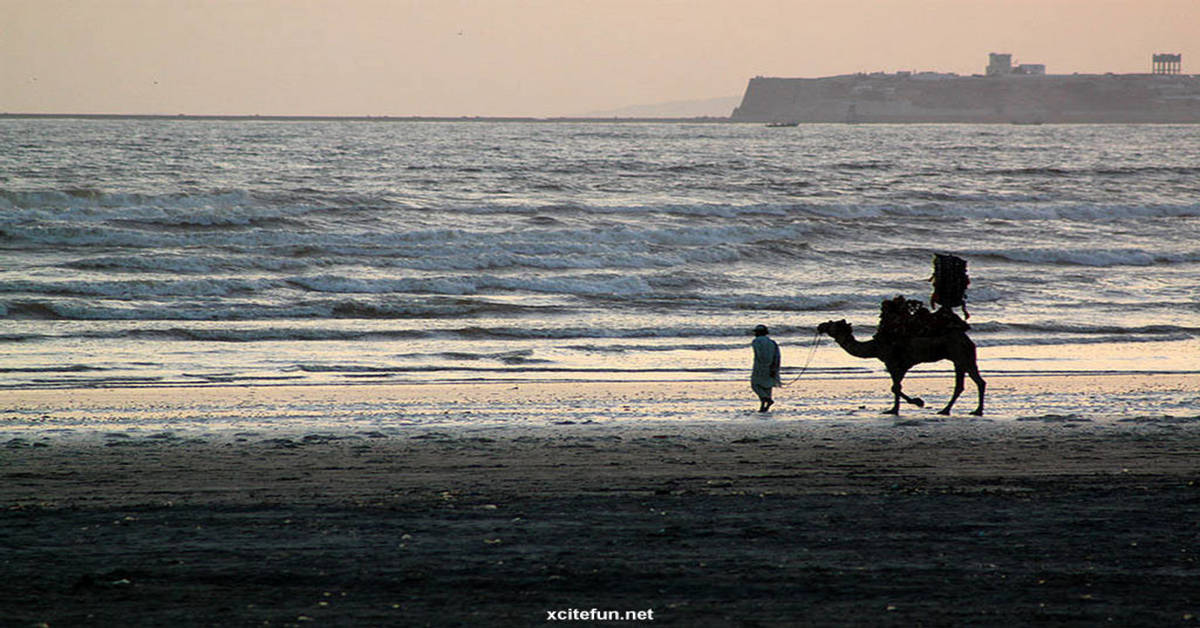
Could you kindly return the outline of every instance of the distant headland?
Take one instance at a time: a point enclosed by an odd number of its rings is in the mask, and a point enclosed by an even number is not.
[[[734,122],[941,123],[1200,123],[1200,76],[1182,74],[1181,54],[1153,54],[1151,72],[1143,74],[1047,74],[1045,64],[1013,64],[1011,53],[991,53],[984,73],[970,76],[932,72],[862,73],[811,79],[756,77],[750,80],[740,105],[734,109],[731,118]]]

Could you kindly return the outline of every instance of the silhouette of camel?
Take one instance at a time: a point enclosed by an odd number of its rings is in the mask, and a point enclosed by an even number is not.
[[[918,407],[924,407],[924,402],[921,398],[907,396],[902,392],[901,383],[907,372],[915,365],[949,359],[954,363],[956,380],[953,396],[939,414],[948,415],[953,405],[964,389],[964,376],[969,375],[979,390],[979,406],[970,414],[982,416],[986,384],[979,373],[976,361],[976,347],[964,331],[956,330],[932,336],[919,336],[899,337],[882,340],[877,338],[864,342],[855,340],[851,324],[844,320],[821,322],[816,331],[830,336],[850,355],[862,358],[875,358],[883,361],[893,383],[894,404],[885,414],[899,415],[900,398]]]

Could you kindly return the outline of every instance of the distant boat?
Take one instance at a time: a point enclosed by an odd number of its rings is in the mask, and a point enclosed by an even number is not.
[[[794,127],[798,126],[799,122],[797,121],[779,121],[775,122],[770,122],[765,126],[775,128],[786,127]]]

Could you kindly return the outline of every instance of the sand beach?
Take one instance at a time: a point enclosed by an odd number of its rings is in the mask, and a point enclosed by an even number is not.
[[[2,625],[515,625],[555,623],[769,626],[802,625],[1189,625],[1199,617],[1200,417],[1194,413],[1200,377],[1185,375],[992,377],[990,392],[996,410],[980,418],[906,408],[898,418],[880,416],[887,382],[881,377],[810,379],[780,394],[779,410],[760,416],[743,382],[566,383],[129,388],[4,391],[0,457],[5,602],[0,608]],[[1029,410],[1024,400],[1037,397],[1074,406],[1075,411]],[[941,393],[947,382],[931,377],[914,379],[908,387]],[[630,621],[592,621],[609,611],[642,613]],[[440,423],[405,424],[421,412],[446,416]],[[1092,412],[1078,412],[1083,398],[1095,399]],[[326,416],[303,415],[324,406]],[[513,408],[528,418],[513,423]]]

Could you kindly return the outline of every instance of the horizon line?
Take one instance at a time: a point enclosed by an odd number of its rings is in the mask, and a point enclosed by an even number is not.
[[[370,115],[270,114],[161,114],[139,113],[54,113],[0,112],[0,119],[146,119],[169,120],[260,121],[345,121],[482,122],[732,122],[732,116],[668,116],[664,117],[644,116],[473,116]]]

